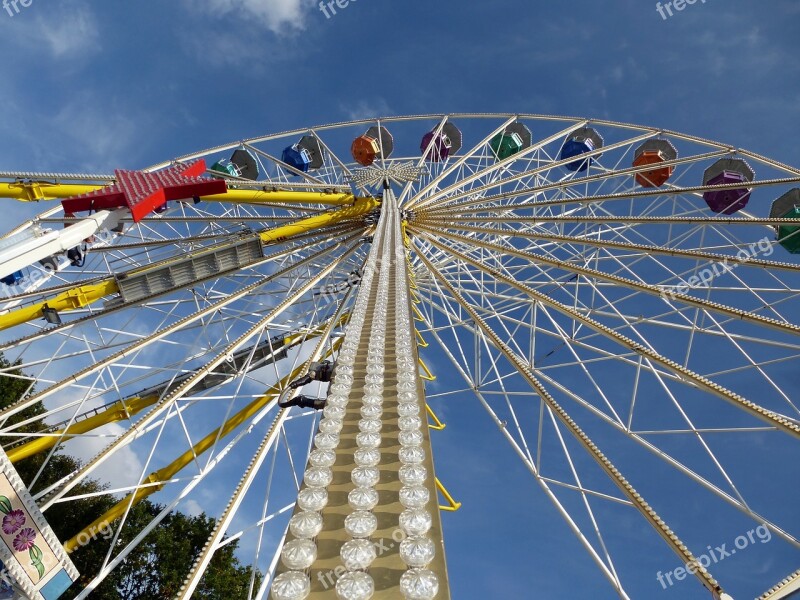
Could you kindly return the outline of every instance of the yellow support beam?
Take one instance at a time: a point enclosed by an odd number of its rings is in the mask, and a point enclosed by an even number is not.
[[[414,320],[421,322],[425,322],[425,318],[424,317],[418,308],[412,303],[411,307],[414,314],[415,315]]]
[[[436,381],[436,376],[432,374],[432,373],[420,356],[418,360],[419,365],[423,368],[424,374],[419,376],[423,379],[429,381]]]
[[[80,285],[68,290],[49,300],[24,307],[0,315],[0,331],[43,317],[45,307],[61,312],[73,310],[84,307],[119,291],[116,281],[112,278],[94,284]]]
[[[65,429],[55,431],[50,435],[40,437],[8,450],[7,455],[10,461],[14,463],[44,451],[48,450],[61,441],[86,433],[104,425],[128,419],[157,402],[159,398],[156,394],[145,398],[135,397],[121,400],[110,405],[102,412],[79,422],[74,423]],[[314,334],[319,334],[323,331],[325,326],[320,326],[310,333],[296,333],[285,336],[283,346],[289,348],[303,341]],[[336,327],[343,325],[349,317],[349,313],[344,313],[337,322]]]
[[[352,193],[332,192],[319,192],[243,189],[229,189],[226,194],[218,194],[201,197],[205,201],[218,201],[236,203],[269,204],[319,204],[337,206],[352,205],[356,200]],[[100,190],[107,186],[97,185],[73,184],[42,182],[0,182],[0,198],[7,198],[26,202],[37,201],[60,200]]]
[[[96,284],[78,286],[61,294],[53,299],[14,310],[0,315],[0,331],[43,317],[45,307],[63,312],[81,308],[119,291],[115,278],[111,277]],[[296,236],[306,234],[313,230],[337,224],[343,221],[366,215],[380,205],[379,199],[369,197],[367,198],[358,198],[353,205],[340,208],[336,210],[317,215],[269,230],[263,230],[259,232],[262,243],[280,242]],[[159,265],[144,267],[133,272],[157,268],[170,261],[162,261]],[[174,260],[184,260],[186,255],[176,256]]]
[[[435,483],[438,490],[442,495],[448,503],[448,506],[439,506],[440,510],[451,512],[455,512],[461,508],[462,503],[455,501],[443,485],[438,478],[435,478]]]
[[[428,415],[430,416],[434,423],[433,424],[429,424],[429,428],[438,431],[445,430],[446,426],[438,417],[432,409],[427,403],[426,405],[426,410]]]
[[[403,237],[404,245],[406,249],[410,248],[410,238],[407,232],[406,226],[408,222],[404,220],[401,225],[402,237]]]
[[[104,411],[79,422],[74,423],[65,429],[56,431],[50,435],[39,437],[26,443],[8,450],[7,455],[10,461],[14,463],[49,449],[61,442],[93,430],[104,425],[128,419],[157,402],[159,398],[156,394],[142,398],[138,397],[118,401],[111,405]]]
[[[94,539],[97,533],[109,527],[111,523],[122,516],[129,508],[162,489],[175,475],[214,445],[252,417],[271,401],[279,396],[288,384],[302,375],[306,365],[301,365],[294,369],[291,373],[275,384],[261,397],[253,401],[235,414],[222,426],[212,431],[192,447],[168,465],[150,474],[143,482],[147,486],[129,494],[91,524],[79,532],[63,545],[68,554],[80,547],[79,539]],[[327,354],[336,350],[342,342],[342,338],[338,338]]]
[[[340,223],[345,220],[364,216],[379,206],[380,202],[375,198],[367,197],[365,198],[357,198],[352,206],[343,207],[333,211],[309,217],[290,224],[284,225],[273,229],[260,232],[261,239],[264,244],[276,241],[282,241],[291,237],[307,233],[312,230]]]

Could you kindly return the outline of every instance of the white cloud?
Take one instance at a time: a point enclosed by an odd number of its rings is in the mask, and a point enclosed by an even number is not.
[[[198,516],[204,512],[204,511],[198,502],[190,498],[182,507],[182,512],[190,516]]]
[[[104,95],[101,90],[87,89],[73,95],[54,113],[48,112],[45,108],[31,105],[22,90],[8,89],[6,93],[6,106],[10,109],[6,115],[0,115],[0,134],[8,143],[0,151],[0,170],[55,171],[62,169],[72,171],[105,173],[117,168],[135,167],[139,158],[138,152],[143,138],[153,129],[153,118],[141,110],[128,106],[125,101]]]
[[[109,111],[107,106],[97,97],[90,94],[82,94],[62,107],[53,120],[53,127],[69,140],[70,148],[80,148],[85,161],[82,167],[98,170],[107,170],[112,167],[123,164],[128,160],[126,151],[134,145],[143,123],[137,123],[123,111]]]
[[[302,29],[305,24],[305,17],[315,5],[315,0],[196,0],[190,4],[187,1],[187,6],[194,8],[198,7],[205,12],[216,15],[235,15],[244,20],[250,20],[254,19],[275,33],[286,33],[292,30]]]
[[[142,473],[144,465],[130,446],[125,446],[114,453],[111,457],[107,459],[90,474],[91,478],[107,484],[112,488],[123,487],[133,485]],[[124,428],[117,424],[111,424],[93,432],[94,436],[102,433],[103,437],[91,437],[87,436],[75,439],[65,444],[65,453],[73,456],[85,463],[92,459],[109,444],[111,440],[125,432]]]
[[[41,3],[35,3],[21,11],[11,19],[2,19],[3,24],[0,29],[4,28],[13,33],[16,43],[22,45],[24,53],[28,55],[40,53],[44,50],[53,58],[69,60],[97,53],[100,49],[99,38],[99,28],[94,14],[89,5],[82,0],[70,0],[55,5],[46,6]]]
[[[377,98],[373,100],[360,100],[351,104],[349,103],[340,105],[341,111],[346,115],[349,120],[356,120],[393,115],[394,112],[383,98]]]
[[[56,10],[50,9],[37,16],[37,23],[42,39],[46,42],[54,56],[58,58],[84,54],[90,54],[99,50],[99,31],[95,17],[88,5],[71,3]]]

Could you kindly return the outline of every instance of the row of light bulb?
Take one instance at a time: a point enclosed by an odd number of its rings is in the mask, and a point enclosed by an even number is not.
[[[383,408],[389,283],[392,256],[396,257],[395,268],[395,330],[397,365],[397,409],[399,420],[401,502],[405,508],[398,524],[406,537],[400,544],[400,556],[409,568],[400,579],[401,592],[406,600],[429,600],[435,598],[439,585],[437,575],[426,568],[435,556],[435,544],[427,535],[432,525],[432,518],[426,507],[430,499],[423,441],[421,403],[418,395],[416,358],[413,349],[412,324],[407,302],[408,294],[404,256],[395,249],[402,249],[402,238],[395,207],[387,206],[387,219],[374,238],[373,249],[381,248],[381,265],[368,346],[366,372],[354,458],[356,465],[350,474],[355,487],[347,497],[352,510],[345,520],[345,527],[350,539],[341,546],[340,557],[348,571],[336,581],[336,594],[342,600],[367,600],[373,596],[375,587],[372,577],[365,571],[377,557],[375,545],[369,538],[377,528],[377,519],[371,511],[377,505],[381,438]],[[316,561],[317,549],[314,540],[323,526],[321,512],[327,504],[327,488],[330,483],[344,417],[352,388],[355,359],[361,340],[373,277],[377,270],[377,252],[372,252],[368,260],[360,291],[347,328],[327,402],[304,479],[306,486],[297,497],[300,510],[290,521],[290,530],[296,539],[283,546],[282,561],[291,570],[278,576],[271,587],[274,600],[302,600],[310,594],[310,580],[305,571]],[[388,235],[387,244],[380,243]]]
[[[400,447],[399,456],[402,465],[399,471],[399,478],[401,482],[400,502],[406,508],[400,515],[398,524],[405,536],[400,545],[400,556],[409,568],[402,576],[400,583],[401,592],[406,600],[431,600],[436,597],[439,588],[438,575],[426,568],[435,557],[435,545],[428,535],[433,519],[427,508],[430,498],[428,482],[430,475],[423,463],[425,456],[423,427],[428,427],[419,396],[417,357],[414,350],[414,329],[408,302],[409,298],[405,254],[399,251],[404,247],[399,225],[392,230],[394,241],[392,246],[398,250],[395,266],[395,293],[398,300],[395,311],[398,418]]]
[[[356,487],[348,494],[348,501],[352,510],[345,519],[345,529],[350,538],[340,548],[340,557],[347,571],[336,582],[336,596],[342,600],[369,600],[375,593],[374,579],[366,571],[377,557],[376,547],[370,538],[378,528],[378,521],[372,510],[377,505],[379,497],[375,487],[380,479],[381,447],[383,422],[384,381],[390,272],[387,266],[391,257],[391,243],[382,243],[381,247],[381,268],[374,300],[371,327],[367,346],[366,371],[360,409],[359,432],[356,436],[355,466],[351,473],[351,480]],[[388,214],[382,235],[391,230],[392,214]]]
[[[336,460],[336,452],[354,380],[354,367],[369,304],[369,295],[377,263],[374,251],[367,260],[361,282],[359,292],[345,331],[345,337],[338,355],[334,374],[318,431],[314,438],[314,447],[309,456],[309,466],[304,475],[304,488],[298,493],[297,504],[300,510],[293,515],[289,523],[289,529],[295,539],[284,544],[281,554],[281,561],[289,570],[275,577],[271,589],[271,597],[275,600],[304,600],[310,593],[312,584],[306,571],[317,559],[317,546],[315,540],[323,528],[322,511],[328,503],[328,488],[333,478],[332,467]],[[379,247],[383,232],[378,231],[374,237],[373,248]],[[367,499],[363,494],[351,495],[356,502],[366,503]]]

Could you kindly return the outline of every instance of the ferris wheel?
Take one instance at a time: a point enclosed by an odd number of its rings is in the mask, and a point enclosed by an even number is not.
[[[255,566],[248,598],[450,599],[453,578],[469,570],[445,559],[445,532],[459,528],[458,499],[471,493],[447,485],[452,469],[436,470],[437,444],[447,413],[469,410],[495,427],[492,438],[461,441],[481,446],[490,460],[501,443],[509,446],[529,479],[510,479],[509,489],[535,483],[530,503],[548,502],[609,587],[596,597],[647,598],[680,584],[682,597],[738,598],[739,581],[726,582],[735,561],[721,562],[712,541],[800,559],[800,509],[796,500],[800,428],[800,168],[692,135],[603,120],[516,114],[457,114],[383,118],[310,127],[223,144],[137,171],[110,174],[0,173],[0,197],[48,202],[41,215],[10,230],[0,241],[0,351],[29,377],[26,397],[0,412],[0,440],[11,464],[33,456],[45,457],[35,479],[20,482],[46,521],[49,509],[85,498],[77,486],[90,478],[105,481],[119,502],[69,540],[50,540],[69,554],[99,544],[106,557],[78,597],[87,597],[172,510],[199,506],[218,521],[201,555],[189,566],[179,597],[191,598],[216,552],[232,540],[242,541],[242,562]],[[786,598],[800,588],[800,573],[786,569],[757,581],[765,599]],[[36,484],[59,449],[84,459],[77,471],[41,490]],[[135,504],[152,497],[164,508],[129,541],[119,536]],[[530,571],[555,571],[568,581],[570,568],[535,561]],[[19,419],[41,401],[45,412]],[[112,539],[99,539],[96,532],[110,528]]]

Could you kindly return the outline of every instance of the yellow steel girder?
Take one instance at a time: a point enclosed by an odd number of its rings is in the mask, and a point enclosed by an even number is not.
[[[340,206],[353,204],[356,199],[351,193],[336,192],[290,191],[275,190],[241,189],[229,188],[227,193],[203,196],[203,201],[218,201],[234,203],[274,204],[318,204]],[[74,184],[43,182],[0,182],[0,198],[7,198],[27,202],[65,199],[99,190],[107,186],[97,185]]]
[[[0,330],[4,330],[17,325],[34,320],[43,316],[45,308],[52,308],[59,312],[64,312],[84,307],[119,291],[117,284],[113,277],[93,284],[79,285],[66,291],[49,300],[20,308],[0,315]]]
[[[381,204],[378,199],[369,197],[355,199],[354,205],[340,208],[335,211],[327,212],[309,217],[290,224],[284,225],[273,229],[260,232],[262,242],[266,244],[275,241],[282,241],[293,236],[307,233],[312,230],[331,225],[350,219],[366,215]]]
[[[107,407],[107,409],[82,421],[74,423],[64,430],[60,430],[8,450],[7,455],[10,461],[14,463],[44,451],[48,450],[61,441],[90,431],[107,424],[127,419],[137,414],[142,410],[156,403],[159,398],[157,394],[145,397],[137,397],[119,401]]]
[[[210,432],[206,436],[168,465],[150,474],[143,483],[150,484],[125,497],[71,539],[64,543],[65,550],[70,553],[81,545],[79,540],[94,539],[98,532],[104,530],[114,521],[122,516],[129,508],[162,489],[170,479],[211,447],[249,419],[280,394],[289,384],[303,373],[305,365],[300,365],[284,378],[276,383],[262,396],[253,401],[236,413],[222,426]],[[326,353],[327,356],[341,345],[342,339],[338,338]]]
[[[128,419],[160,400],[158,394],[144,397],[133,397],[121,400],[109,405],[105,410],[83,420],[76,422],[64,429],[58,430],[7,450],[7,458],[14,463],[49,449],[64,440],[86,433],[104,425]],[[302,342],[308,337],[323,332],[324,326],[321,326],[309,333],[295,333],[284,336],[283,347],[290,348]],[[349,313],[344,313],[336,323],[337,327],[343,325],[349,317]]]
[[[112,276],[107,279],[91,285],[79,285],[49,300],[0,314],[0,331],[43,317],[45,308],[52,308],[60,312],[64,312],[81,308],[119,291],[116,281]],[[262,243],[280,242],[298,235],[306,234],[311,231],[365,215],[380,205],[380,201],[374,197],[356,198],[354,205],[343,207],[268,230],[259,231]],[[174,260],[183,260],[186,255],[181,255]]]

